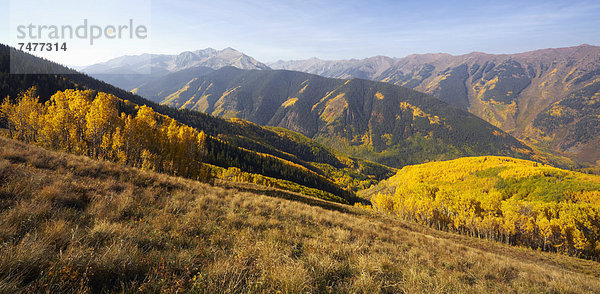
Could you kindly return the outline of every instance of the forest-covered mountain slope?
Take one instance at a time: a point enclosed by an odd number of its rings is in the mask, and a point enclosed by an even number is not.
[[[516,54],[487,54],[479,52],[456,56],[445,54],[417,54],[395,59],[381,57],[358,60],[326,61],[314,59],[273,63],[271,67],[309,72],[329,77],[342,78],[360,77],[405,86],[434,96],[450,104],[470,112],[517,137],[559,154],[564,153],[581,161],[594,162],[600,160],[597,144],[600,137],[600,98],[598,89],[600,82],[600,47],[587,45],[574,47],[540,50]]]
[[[281,127],[301,133],[341,152],[395,167],[433,160],[448,159],[468,155],[506,155],[529,158],[535,157],[531,149],[506,133],[475,116],[428,95],[399,86],[359,79],[333,79],[305,73],[281,70],[276,71],[262,70],[247,71],[229,67],[193,76],[175,73],[138,88],[135,92],[152,99],[159,103],[181,109],[191,109],[222,117],[236,117],[262,125]],[[156,84],[173,86],[157,91]]]

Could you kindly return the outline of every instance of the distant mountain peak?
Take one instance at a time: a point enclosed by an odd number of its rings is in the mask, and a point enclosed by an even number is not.
[[[220,51],[225,52],[233,51],[235,52],[239,52],[239,51],[231,47],[227,47],[222,50]]]
[[[230,47],[219,50],[208,48],[192,51],[184,51],[176,55],[156,54],[150,54],[146,53],[138,55],[127,55],[111,59],[105,62],[100,63],[84,67],[82,71],[89,74],[103,74],[112,73],[117,69],[126,67],[133,72],[138,68],[142,67],[147,68],[149,62],[153,68],[168,72],[174,72],[188,68],[200,66],[204,66],[216,69],[226,66],[233,66],[242,69],[269,69],[268,66],[245,54]]]
[[[217,69],[228,66],[232,66],[241,69],[248,69],[263,70],[270,69],[270,67],[247,55],[230,47],[220,50],[210,48],[200,49],[192,51],[184,51],[178,54],[173,55],[163,54],[150,54],[146,53],[139,55],[128,55],[114,58],[105,62],[83,67],[81,71],[116,86],[127,90],[131,90],[153,79],[163,76],[167,74],[198,67],[205,67],[213,69]]]

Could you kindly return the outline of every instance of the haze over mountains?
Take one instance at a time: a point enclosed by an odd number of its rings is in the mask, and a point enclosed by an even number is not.
[[[600,151],[595,146],[600,143],[600,104],[599,100],[600,78],[600,46],[581,45],[576,47],[540,50],[517,54],[488,54],[477,52],[456,56],[441,53],[412,55],[402,58],[379,56],[369,58],[331,61],[314,58],[303,60],[274,62],[266,65],[230,48],[220,51],[208,49],[168,57],[160,56],[153,60],[153,75],[112,76],[92,75],[128,90],[135,88],[135,92],[149,99],[176,107],[212,111],[205,102],[199,102],[200,92],[207,89],[190,89],[191,81],[224,66],[232,66],[242,69],[282,69],[305,72],[333,78],[359,78],[385,82],[413,89],[431,95],[456,107],[470,112],[520,139],[557,154],[564,154],[579,161],[592,162],[600,160]],[[135,57],[123,57],[101,64],[88,67],[84,71],[103,69],[106,73],[121,68],[126,64],[135,63]],[[183,100],[193,96],[196,91],[195,100]]]
[[[384,56],[376,56],[368,58],[362,59],[338,60],[322,60],[315,57],[306,60],[278,61],[267,64],[274,69],[281,69],[306,72],[333,78],[357,78],[370,79],[374,80],[395,64],[400,59]]]
[[[131,90],[148,81],[161,76],[186,69],[201,66],[216,69],[226,66],[233,66],[243,69],[269,69],[268,66],[232,48],[226,48],[222,50],[217,50],[210,48],[201,50],[187,51],[176,55],[156,54],[148,54],[124,56],[115,58],[105,62],[83,67],[81,71],[116,86],[126,90]]]

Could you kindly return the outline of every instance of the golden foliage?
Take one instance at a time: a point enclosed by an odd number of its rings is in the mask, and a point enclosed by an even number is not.
[[[91,91],[68,90],[56,92],[45,105],[40,104],[34,88],[22,94],[14,105],[7,98],[1,106],[1,112],[8,120],[11,137],[27,142],[34,143],[48,148],[110,160],[136,167],[207,181],[210,176],[202,166],[206,135],[189,126],[183,125],[170,118],[156,113],[150,107],[144,106],[139,107],[135,116],[119,113],[116,105],[118,98],[112,95],[100,92],[95,94]]]
[[[378,192],[371,197],[375,209],[393,212],[402,218],[412,220],[442,229],[456,231],[492,240],[578,255],[583,255],[596,258],[600,257],[600,176],[589,175],[563,170],[535,162],[503,157],[488,156],[484,157],[463,158],[444,162],[435,162],[414,166],[407,166],[381,185],[389,187],[393,192]]]

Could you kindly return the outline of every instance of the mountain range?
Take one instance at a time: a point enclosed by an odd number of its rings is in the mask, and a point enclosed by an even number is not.
[[[274,69],[281,69],[311,73],[327,77],[338,78],[358,78],[375,80],[387,70],[393,66],[399,59],[385,56],[376,56],[368,58],[362,59],[338,60],[324,60],[314,57],[306,60],[278,61],[267,64]]]
[[[16,97],[20,91],[36,85],[41,97],[46,100],[58,90],[70,88],[92,89],[109,93],[138,105],[149,105],[157,112],[177,120],[243,150],[238,150],[228,158],[236,158],[236,152],[252,151],[274,156],[301,166],[320,175],[327,175],[328,171],[346,170],[342,173],[355,173],[361,181],[379,179],[389,174],[390,169],[365,160],[370,160],[394,167],[427,161],[454,158],[470,155],[505,155],[527,158],[535,158],[531,149],[506,133],[475,116],[428,95],[400,86],[360,79],[333,79],[305,73],[279,70],[244,70],[232,67],[224,67],[216,70],[206,67],[194,67],[171,73],[133,91],[149,97],[165,96],[169,99],[150,101],[74,71],[69,75],[19,75],[1,74],[2,95]],[[42,68],[52,63],[24,54],[22,63],[29,72],[35,72],[35,68]],[[8,47],[4,47],[3,67],[8,71]],[[237,165],[252,171],[250,164],[239,158]],[[161,95],[151,94],[159,88]],[[236,119],[223,120],[213,116]],[[188,110],[200,110],[209,114]],[[354,157],[350,160],[344,153]]]
[[[600,159],[600,152],[596,147],[600,141],[600,95],[598,91],[600,80],[600,46],[581,45],[576,47],[540,50],[516,54],[504,54],[496,55],[477,52],[456,56],[445,54],[420,54],[399,58],[392,58],[380,56],[358,60],[325,61],[314,58],[306,60],[282,61],[269,64],[272,68],[302,71],[329,77],[342,78],[358,77],[400,85],[430,94],[454,106],[467,110],[519,138],[546,149],[559,153],[564,153],[581,161],[595,162]]]
[[[343,153],[371,160],[394,167],[426,161],[452,158],[459,156],[493,153],[526,156],[520,153],[532,153],[529,148],[509,135],[475,116],[428,95],[401,86],[361,79],[334,79],[300,72],[281,70],[243,70],[232,67],[227,67],[216,70],[202,67],[176,72],[142,85],[133,92],[161,104],[180,109],[189,109],[227,118],[240,118],[262,125],[280,127],[301,133]]]
[[[129,76],[97,77],[152,100],[175,107],[200,110],[219,115],[229,115],[225,113],[213,112],[196,94],[196,100],[183,100],[193,96],[192,91],[201,92],[204,88],[190,89],[197,84],[189,82],[224,66],[232,66],[242,69],[282,69],[310,73],[326,77],[342,79],[360,78],[388,83],[413,89],[433,96],[457,108],[468,111],[497,127],[541,150],[561,156],[565,155],[579,162],[596,163],[600,158],[600,150],[596,147],[600,140],[600,93],[600,46],[581,45],[576,47],[538,50],[524,53],[495,55],[478,52],[455,56],[443,53],[410,55],[403,58],[377,56],[369,58],[331,61],[312,58],[307,60],[285,61],[263,64],[230,48],[220,51],[208,49],[195,52],[210,52],[218,56],[217,52],[230,52],[219,56],[236,56],[253,62],[236,63],[236,58],[220,58],[221,62],[215,63],[212,56],[200,63],[198,58],[185,58],[190,52],[178,55],[154,70],[157,74],[136,76],[141,78],[132,82]],[[85,71],[100,67],[106,70],[120,68],[114,65],[120,62],[108,62],[101,65],[89,66]],[[133,56],[116,60],[135,60]],[[282,123],[269,122],[278,126]],[[298,130],[302,127],[294,126]]]

